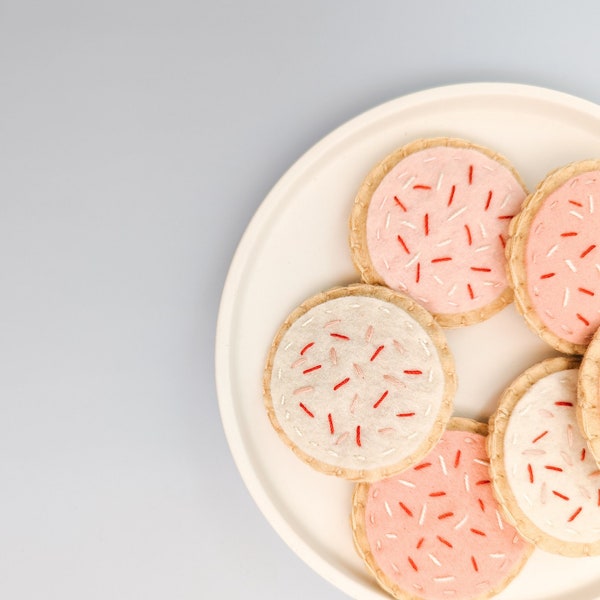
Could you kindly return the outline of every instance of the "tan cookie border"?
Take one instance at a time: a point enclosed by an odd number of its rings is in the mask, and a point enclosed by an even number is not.
[[[600,170],[600,160],[585,160],[571,163],[550,172],[538,185],[535,191],[526,198],[520,212],[511,221],[509,231],[509,238],[506,248],[509,281],[514,291],[515,306],[530,328],[547,343],[561,353],[582,355],[588,345],[572,343],[557,335],[549,330],[535,311],[531,298],[527,290],[526,255],[526,248],[532,223],[546,197],[574,177],[593,170]]]
[[[544,377],[556,372],[579,367],[580,357],[554,357],[536,364],[525,371],[507,388],[501,397],[496,412],[490,417],[489,424],[488,449],[493,490],[507,520],[515,526],[522,536],[531,541],[541,549],[554,554],[572,557],[592,556],[600,553],[600,540],[590,543],[567,542],[550,535],[537,527],[527,516],[516,499],[508,482],[504,462],[504,440],[511,412],[531,386]]]
[[[596,462],[600,465],[600,328],[594,335],[583,357],[579,373],[577,397],[577,417],[580,430],[587,441]]]
[[[265,406],[270,422],[285,444],[290,447],[297,457],[321,473],[356,481],[372,481],[386,477],[405,469],[425,456],[440,438],[453,411],[453,402],[457,386],[456,373],[453,358],[443,331],[430,313],[410,297],[385,287],[365,284],[354,284],[349,286],[333,288],[309,298],[293,311],[281,326],[275,337],[268,355],[263,376],[263,393]],[[394,304],[405,311],[422,326],[431,339],[438,352],[445,381],[443,395],[437,417],[428,436],[411,455],[394,464],[372,469],[348,469],[322,462],[300,449],[287,435],[281,426],[276,416],[270,391],[273,363],[277,349],[283,337],[294,322],[312,308],[326,301],[346,296],[363,296],[370,297]]]
[[[477,150],[508,169],[527,194],[527,189],[520,175],[509,161],[503,156],[485,147],[457,138],[438,137],[434,138],[419,139],[405,145],[388,155],[370,171],[362,183],[355,198],[349,221],[349,243],[353,262],[364,282],[372,284],[386,285],[372,263],[368,249],[366,228],[368,209],[372,195],[386,175],[402,160],[411,154],[428,148],[442,146]],[[481,308],[461,313],[433,313],[437,321],[442,327],[452,328],[471,325],[488,319],[513,301],[513,291],[508,285],[501,295],[490,303]]]
[[[354,544],[357,552],[364,562],[368,570],[375,578],[381,587],[394,597],[400,600],[422,600],[422,597],[410,593],[395,583],[378,567],[377,562],[370,548],[366,531],[366,525],[365,511],[370,487],[369,483],[358,483],[355,488],[352,500],[351,524]],[[488,435],[488,425],[471,419],[454,417],[448,423],[447,430],[468,432],[484,436]],[[534,545],[530,545],[529,552],[524,553],[523,559],[515,565],[512,573],[493,589],[480,596],[475,597],[470,600],[484,600],[497,594],[508,586],[521,571],[534,549]]]

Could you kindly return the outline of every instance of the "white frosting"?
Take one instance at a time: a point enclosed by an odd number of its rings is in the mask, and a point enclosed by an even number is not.
[[[504,458],[508,482],[521,508],[529,519],[541,530],[554,537],[567,542],[591,543],[600,539],[600,478],[598,469],[577,426],[575,407],[578,369],[571,369],[551,374],[539,380],[524,394],[510,416],[504,440]]]
[[[349,296],[330,300],[314,307],[293,323],[283,337],[275,354],[271,382],[271,394],[276,417],[289,439],[305,452],[322,462],[350,469],[366,469],[394,464],[413,453],[429,434],[440,408],[445,386],[444,374],[437,350],[429,336],[420,324],[401,308],[376,298]]]

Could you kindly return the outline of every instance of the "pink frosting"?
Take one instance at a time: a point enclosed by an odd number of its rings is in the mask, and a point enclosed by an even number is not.
[[[510,218],[518,211],[526,194],[510,170],[477,150],[439,146],[411,154],[400,162],[387,174],[373,194],[367,215],[367,245],[373,265],[388,287],[405,291],[423,303],[432,313],[455,314],[480,308],[494,301],[507,287],[504,250]]]
[[[515,570],[529,550],[529,545],[501,517],[491,489],[484,436],[461,431],[446,431],[438,445],[419,465],[398,475],[373,484],[370,488],[366,509],[367,538],[375,559],[388,578],[409,593],[426,599],[469,598],[478,597],[500,586]]]
[[[600,201],[600,171],[592,171],[573,178],[549,195],[544,201],[533,220],[526,248],[527,289],[536,313],[548,329],[559,337],[575,344],[587,344],[594,332],[600,325]]]

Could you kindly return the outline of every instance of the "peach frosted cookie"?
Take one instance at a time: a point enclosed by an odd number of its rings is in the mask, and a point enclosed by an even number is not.
[[[491,490],[485,438],[487,426],[473,421],[454,418],[434,449],[417,465],[392,477],[370,484],[359,484],[354,493],[352,521],[355,543],[359,553],[382,587],[397,598],[420,598],[429,600],[486,598],[502,590],[518,573],[532,551],[532,546],[520,537],[514,528],[503,520]]]
[[[485,148],[457,139],[435,138],[415,141],[389,155],[367,175],[357,194],[350,219],[350,244],[354,262],[366,282],[383,284],[411,295],[432,312],[443,326],[467,325],[486,319],[512,301],[512,294],[506,280],[505,247],[510,219],[520,208],[526,192],[518,174],[504,158]]]
[[[600,227],[600,161],[590,160],[570,164],[549,174],[526,201],[521,212],[515,219],[511,227],[511,239],[508,246],[509,268],[517,307],[533,330],[558,351],[582,355],[593,334],[600,324],[600,243],[597,238]]]
[[[600,329],[598,329],[587,348],[582,360],[578,380],[577,403],[577,417],[581,432],[588,442],[591,451],[597,463],[600,464]]]
[[[442,330],[430,314],[412,299],[383,287],[360,284],[331,290],[308,299],[289,316],[277,334],[267,360],[263,382],[266,408],[272,424],[281,437],[297,456],[320,472],[354,480],[372,480],[398,471],[420,459],[439,439],[451,414],[456,384],[453,360]]]
[[[500,501],[522,535],[546,551],[569,556],[595,555],[600,553],[600,472],[578,428],[575,410],[579,360],[560,357],[546,360],[528,369],[506,390],[500,401],[498,409],[490,420],[489,449],[493,487]]]

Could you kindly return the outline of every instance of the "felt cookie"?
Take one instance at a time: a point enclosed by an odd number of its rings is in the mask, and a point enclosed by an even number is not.
[[[596,462],[600,465],[600,328],[594,335],[584,354],[580,369],[578,380],[577,405],[577,417],[580,430],[587,442]]]
[[[381,284],[404,292],[415,298],[433,314],[442,326],[451,327],[471,324],[487,319],[513,300],[506,278],[505,249],[510,218],[519,210],[526,193],[520,177],[506,159],[483,147],[459,139],[435,138],[412,142],[389,155],[368,174],[357,194],[350,217],[350,243],[353,260],[364,281]]]
[[[504,392],[497,411],[490,419],[489,449],[493,488],[501,504],[522,535],[546,551],[567,556],[595,555],[600,553],[600,472],[578,427],[575,410],[579,361],[575,358],[558,357],[544,361],[528,369]]]
[[[356,548],[381,586],[396,598],[411,598],[433,600],[487,598],[504,589],[522,568],[533,549],[502,516],[491,489],[486,443],[487,425],[455,417],[434,449],[417,465],[392,477],[371,484],[363,483],[356,485],[353,501],[352,524]]]
[[[507,249],[510,279],[514,290],[516,307],[522,313],[532,330],[560,352],[582,355],[593,334],[600,324],[600,243],[597,238],[600,224],[600,183],[600,161],[589,160],[570,164],[549,174],[526,200],[521,211],[511,225],[511,237]]]
[[[274,428],[299,458],[321,472],[353,480],[372,480],[398,471],[418,460],[437,442],[450,416],[456,387],[454,363],[442,330],[429,313],[412,299],[384,287],[359,284],[335,289],[310,298],[293,311],[278,331],[268,357],[263,382],[265,403],[268,415]]]

